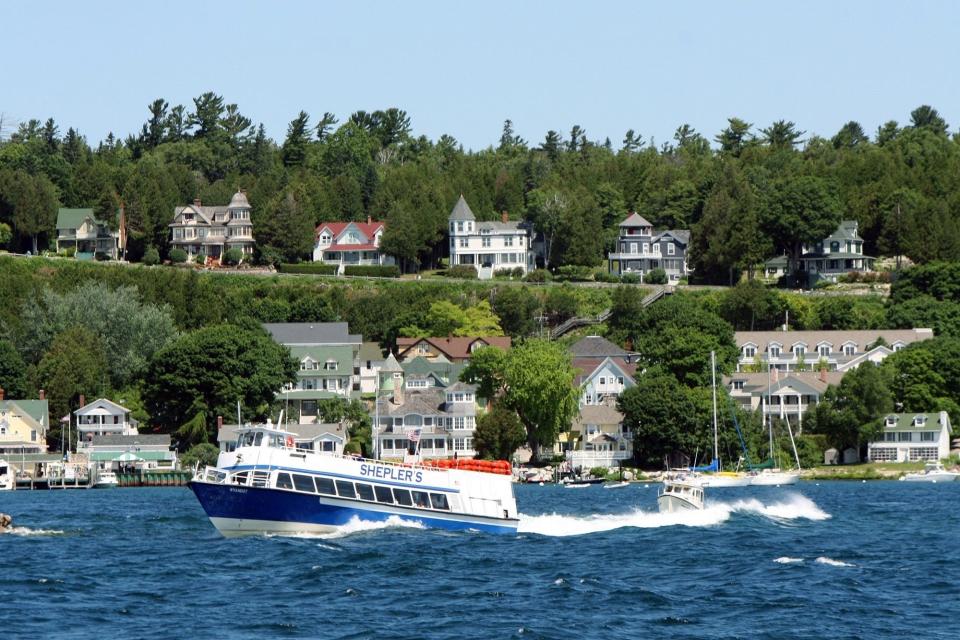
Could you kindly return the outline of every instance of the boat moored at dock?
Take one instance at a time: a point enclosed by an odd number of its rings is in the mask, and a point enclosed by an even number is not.
[[[330,533],[354,520],[380,522],[395,518],[433,528],[481,531],[502,534],[516,534],[518,516],[510,472],[497,465],[468,465],[472,470],[414,463],[395,463],[324,452],[304,451],[295,448],[293,434],[269,423],[238,428],[238,447],[233,451],[220,453],[216,466],[198,470],[190,485],[212,523],[223,535],[228,537],[252,534]]]

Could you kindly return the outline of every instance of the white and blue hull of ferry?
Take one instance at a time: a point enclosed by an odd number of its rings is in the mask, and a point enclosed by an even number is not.
[[[322,533],[335,531],[356,521],[383,522],[395,518],[427,527],[454,530],[473,530],[501,534],[516,534],[518,517],[510,475],[393,463],[296,449],[291,434],[269,425],[240,428],[237,450],[220,453],[216,466],[200,469],[189,485],[214,526],[225,536],[257,534]]]
[[[498,534],[516,534],[517,521],[461,514],[434,512],[425,513],[417,509],[364,503],[332,497],[316,496],[277,489],[253,487],[239,487],[200,482],[192,482],[191,487],[215,527],[227,537],[255,534],[312,533],[320,534],[333,532],[357,520],[368,522],[383,522],[393,518],[399,518],[406,522],[418,523],[426,527],[453,530],[472,530]]]

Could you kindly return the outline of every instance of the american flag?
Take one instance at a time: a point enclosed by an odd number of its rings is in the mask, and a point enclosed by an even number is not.
[[[408,439],[412,442],[419,442],[421,430],[418,428],[408,432]]]

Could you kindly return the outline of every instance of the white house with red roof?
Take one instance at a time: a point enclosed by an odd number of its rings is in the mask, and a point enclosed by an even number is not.
[[[374,221],[368,217],[366,222],[323,222],[316,228],[313,261],[339,265],[338,272],[342,272],[344,267],[356,265],[373,266],[391,265],[395,264],[394,258],[381,252],[379,247],[385,228],[385,223]]]

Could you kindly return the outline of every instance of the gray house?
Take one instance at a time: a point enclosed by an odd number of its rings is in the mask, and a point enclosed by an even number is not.
[[[691,273],[687,263],[687,254],[690,242],[690,232],[686,230],[670,230],[655,232],[652,224],[634,211],[619,226],[619,235],[616,250],[608,255],[609,272],[614,275],[637,274],[642,278],[655,269],[663,269],[667,274],[669,281],[675,282]]]
[[[820,241],[804,246],[798,267],[798,276],[811,286],[819,280],[836,281],[840,275],[852,272],[865,272],[872,271],[875,258],[863,254],[863,239],[859,236],[857,220],[844,220],[832,234]]]

